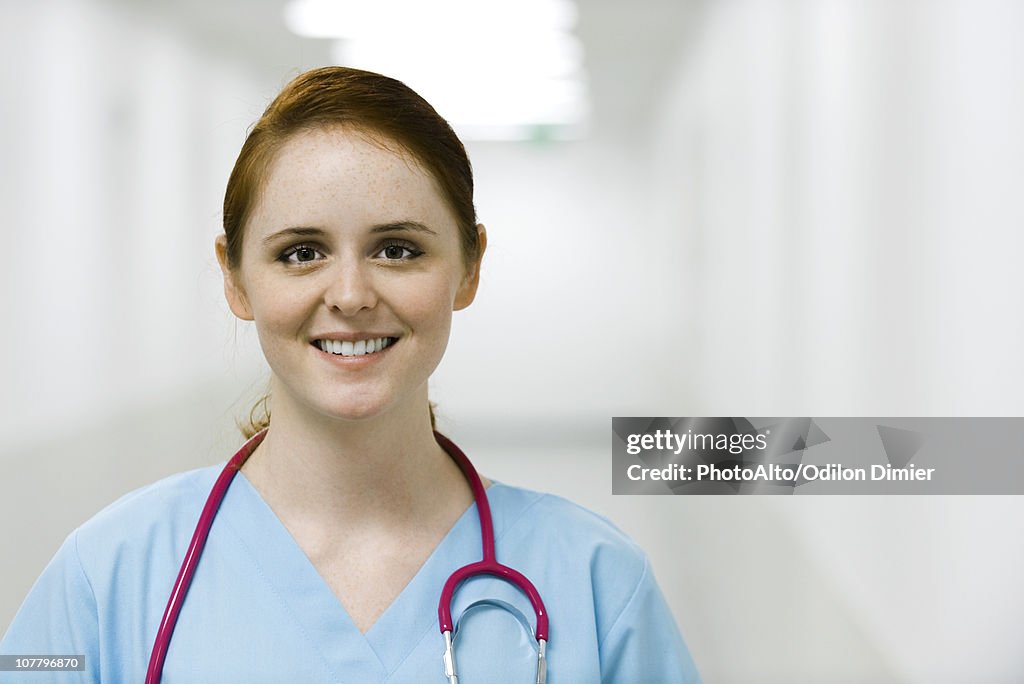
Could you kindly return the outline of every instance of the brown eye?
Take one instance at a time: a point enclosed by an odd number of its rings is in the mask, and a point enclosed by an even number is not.
[[[409,261],[421,256],[423,252],[411,244],[402,242],[391,242],[381,246],[377,256],[388,261]]]
[[[281,253],[277,260],[290,264],[309,263],[323,258],[321,252],[313,246],[308,244],[300,244],[288,248]]]

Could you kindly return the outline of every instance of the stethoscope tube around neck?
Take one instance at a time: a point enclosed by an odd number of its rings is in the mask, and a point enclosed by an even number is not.
[[[545,676],[545,646],[548,639],[548,616],[541,597],[531,582],[521,573],[497,562],[492,515],[485,489],[473,465],[459,447],[439,433],[434,432],[436,441],[460,467],[472,491],[480,522],[483,560],[459,568],[447,580],[442,590],[438,608],[439,626],[446,643],[445,660],[446,674],[451,682],[457,682],[451,635],[453,630],[451,611],[452,598],[462,582],[471,577],[483,574],[495,576],[517,586],[529,599],[536,615],[536,638],[540,645],[537,680],[543,683]],[[215,482],[207,498],[167,603],[154,643],[147,672],[146,684],[159,684],[168,650],[179,615],[217,513],[231,483],[247,459],[266,436],[267,428],[251,437],[227,463]]]

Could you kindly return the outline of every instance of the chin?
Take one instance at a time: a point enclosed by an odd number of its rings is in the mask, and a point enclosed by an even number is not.
[[[385,418],[390,414],[398,415],[407,415],[409,409],[420,401],[417,391],[408,391],[405,387],[396,387],[383,383],[352,383],[345,385],[337,385],[322,388],[321,392],[310,392],[302,396],[296,396],[295,409],[311,412],[324,419],[341,422],[371,421],[376,419]]]
[[[374,419],[386,414],[393,406],[383,401],[362,401],[357,403],[348,402],[342,403],[335,403],[320,407],[320,411],[324,416],[339,421],[362,421]]]
[[[346,422],[355,422],[375,419],[386,412],[383,408],[377,407],[350,407],[342,408],[336,407],[323,411],[323,414],[327,417],[337,421]]]

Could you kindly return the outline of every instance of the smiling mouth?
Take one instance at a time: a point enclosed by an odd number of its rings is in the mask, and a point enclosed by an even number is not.
[[[312,344],[322,351],[336,355],[348,357],[366,355],[376,353],[391,346],[398,341],[398,337],[382,337],[374,339],[354,341],[324,340],[314,340]]]

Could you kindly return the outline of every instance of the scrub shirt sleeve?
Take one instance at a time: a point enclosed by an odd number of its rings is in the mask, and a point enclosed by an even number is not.
[[[649,562],[645,556],[643,572],[633,594],[600,644],[602,684],[634,684],[639,681],[648,684],[700,684],[699,674],[652,573]]]
[[[63,684],[99,681],[99,636],[97,602],[78,555],[77,531],[68,537],[36,582],[0,642],[0,655],[49,656],[85,655],[84,671],[24,672],[0,671],[0,683],[25,682]]]

